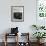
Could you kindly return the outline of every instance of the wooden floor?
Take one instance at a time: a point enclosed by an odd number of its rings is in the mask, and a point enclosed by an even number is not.
[[[10,42],[10,44],[9,42],[7,46],[15,46],[15,41],[14,43]],[[31,44],[30,42],[30,46],[37,46],[37,43],[32,42]],[[0,46],[4,46],[4,45],[3,41],[2,44],[0,41]],[[46,43],[42,44],[44,45],[40,45],[42,46],[46,46]],[[24,46],[25,46],[25,45],[24,44]]]

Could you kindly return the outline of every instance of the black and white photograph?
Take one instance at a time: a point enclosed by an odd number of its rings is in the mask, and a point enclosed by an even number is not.
[[[11,21],[14,22],[23,22],[24,20],[24,6],[11,6]]]

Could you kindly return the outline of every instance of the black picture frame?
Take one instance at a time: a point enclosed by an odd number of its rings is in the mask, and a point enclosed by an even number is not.
[[[11,21],[14,22],[24,22],[24,6],[11,6]]]

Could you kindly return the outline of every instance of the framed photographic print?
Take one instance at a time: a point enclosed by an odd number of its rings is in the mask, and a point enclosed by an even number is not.
[[[11,21],[14,22],[23,22],[24,20],[24,6],[11,6]]]
[[[37,0],[36,4],[37,2],[36,7],[37,12],[36,17],[36,24],[39,25],[46,25],[46,0]]]

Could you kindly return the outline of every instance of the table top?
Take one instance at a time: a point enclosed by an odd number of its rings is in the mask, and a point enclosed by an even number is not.
[[[8,33],[7,32],[6,36],[17,36],[17,33],[14,34]]]

